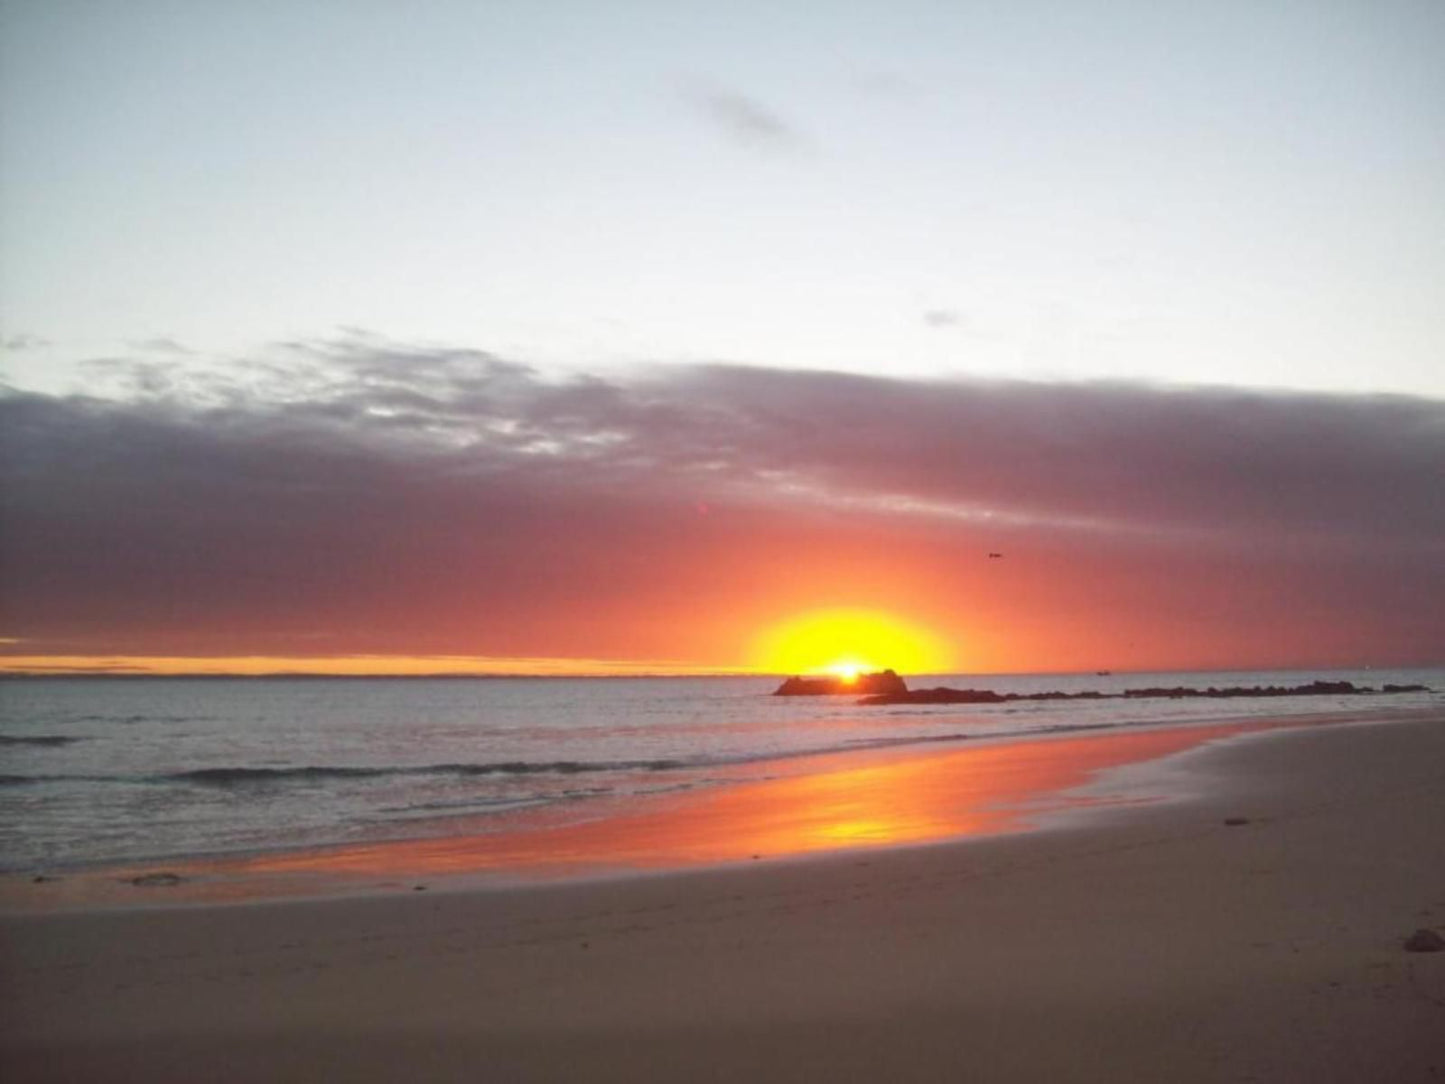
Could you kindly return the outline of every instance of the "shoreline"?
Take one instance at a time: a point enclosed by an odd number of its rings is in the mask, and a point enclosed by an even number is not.
[[[788,758],[792,773],[755,779],[744,776],[692,791],[599,799],[581,819],[573,807],[548,807],[500,818],[455,818],[425,834],[299,847],[94,863],[68,868],[0,874],[0,915],[116,908],[182,907],[296,899],[328,899],[410,891],[506,890],[520,887],[672,875],[700,869],[740,867],[759,860],[791,862],[911,847],[926,847],[1085,825],[1115,806],[1126,811],[1195,799],[1222,783],[1178,767],[1220,742],[1239,741],[1244,735],[1434,717],[1432,708],[1177,721],[913,744]],[[920,787],[931,800],[910,811],[914,823],[885,824],[878,816],[901,802],[917,806]],[[798,808],[823,800],[852,814],[820,818]],[[778,829],[791,819],[796,839]]]
[[[1074,820],[1064,829],[602,881],[225,906],[163,907],[4,917],[0,1066],[9,1080],[383,1080],[400,1078],[542,1080],[887,1079],[1279,1081],[1436,1080],[1445,1070],[1445,953],[1410,955],[1400,945],[1417,927],[1445,932],[1445,871],[1438,862],[1440,825],[1445,822],[1445,715],[1415,720],[1306,728],[1202,746],[1172,763],[1226,782],[1193,799]]]
[[[818,757],[893,747],[922,754],[1062,730],[1086,733],[1102,723],[1132,729],[1244,718],[1409,710],[1445,704],[1445,692],[1363,704],[1356,698],[1284,698],[1268,701],[1047,703],[951,708],[858,708],[781,702],[766,695],[755,680],[722,679],[720,687],[665,680],[598,683],[564,692],[541,683],[526,690],[380,683],[363,691],[341,681],[316,691],[234,684],[221,688],[87,689],[82,682],[5,699],[4,740],[9,755],[1,797],[11,817],[0,871],[53,876],[115,866],[150,867],[286,848],[321,848],[351,842],[504,830],[539,813],[575,821],[601,815],[613,805],[648,801],[647,794],[733,785],[739,779],[814,770]],[[1136,677],[1029,675],[997,687],[1015,695],[1057,689],[1115,692],[1138,682]],[[1445,690],[1445,673],[1342,671],[1313,678],[1426,683]],[[1263,672],[1209,677],[1219,685],[1296,685],[1299,674]],[[1155,686],[1203,684],[1198,675],[1181,673],[1148,679]],[[408,722],[424,711],[425,727]]]

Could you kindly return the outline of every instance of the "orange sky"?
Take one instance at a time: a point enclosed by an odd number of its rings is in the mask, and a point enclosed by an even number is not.
[[[865,609],[914,629],[957,671],[1042,671],[1433,664],[1445,657],[1441,405],[1430,401],[1077,386],[952,384],[701,366],[629,382],[551,383],[482,355],[434,358],[347,357],[329,399],[243,398],[225,409],[181,398],[90,401],[33,395],[1,397],[0,668],[29,669],[429,672],[663,672],[785,668],[758,648],[759,636],[818,610]],[[905,669],[919,661],[875,656],[877,643],[839,644],[839,651]],[[417,400],[414,419],[377,421],[372,405]]]

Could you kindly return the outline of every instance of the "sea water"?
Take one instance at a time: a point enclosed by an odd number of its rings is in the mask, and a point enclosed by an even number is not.
[[[0,871],[50,870],[96,863],[231,853],[508,828],[523,811],[544,809],[555,818],[582,820],[646,796],[818,769],[816,756],[890,747],[953,748],[970,741],[1033,740],[1068,732],[1284,715],[1363,713],[1445,706],[1445,669],[1087,675],[932,675],[909,678],[914,689],[940,684],[1025,694],[1047,691],[1115,693],[1148,686],[1295,686],[1319,679],[1367,685],[1426,684],[1431,692],[1373,696],[1341,695],[1227,699],[1031,701],[984,705],[862,707],[851,697],[773,698],[774,678],[502,679],[219,678],[32,679],[0,681]]]

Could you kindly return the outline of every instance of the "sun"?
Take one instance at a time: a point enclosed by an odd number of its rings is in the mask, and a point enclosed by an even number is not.
[[[839,608],[812,611],[786,619],[762,633],[753,644],[753,665],[768,673],[828,673],[851,683],[860,674],[890,667],[904,673],[945,673],[952,668],[951,652],[937,635],[918,625],[878,610]]]

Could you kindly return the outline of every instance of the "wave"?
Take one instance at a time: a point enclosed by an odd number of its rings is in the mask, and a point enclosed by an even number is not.
[[[927,734],[884,735],[798,749],[741,751],[730,755],[666,759],[595,761],[509,761],[401,766],[314,765],[287,767],[226,766],[194,769],[156,775],[0,775],[0,786],[74,782],[139,785],[180,785],[236,790],[272,788],[289,784],[322,783],[331,780],[371,780],[405,777],[479,778],[497,776],[581,775],[590,773],[704,771],[770,762],[780,762],[839,753],[948,745],[991,740],[1017,741],[1088,732],[1161,728],[1205,722],[1203,718],[1150,719],[1045,724],[1002,732],[988,725],[978,729]],[[916,714],[906,709],[890,715]]]
[[[50,774],[32,775],[0,774],[0,787],[34,785],[48,783],[84,783],[107,784],[144,784],[148,781],[141,777],[109,775],[74,774]]]
[[[592,773],[640,772],[659,773],[684,770],[722,769],[772,761],[787,761],[837,753],[957,743],[999,736],[995,732],[958,731],[939,734],[883,736],[791,750],[771,750],[692,758],[603,761],[512,761],[401,766],[337,766],[317,765],[286,767],[224,766],[145,776],[107,775],[0,775],[0,787],[49,782],[74,782],[142,785],[179,785],[233,790],[262,789],[297,784],[412,777],[478,778],[500,776],[578,775]],[[1043,726],[1009,734],[1014,739],[1140,724],[1092,723]]]
[[[86,740],[80,737],[55,735],[24,736],[0,735],[0,747],[21,746],[48,747],[59,747]]]
[[[384,815],[401,815],[435,813],[452,813],[475,809],[519,808],[537,804],[545,800],[539,797],[514,798],[508,797],[474,797],[461,800],[418,802],[399,805],[378,807],[377,812]]]
[[[156,781],[222,787],[257,785],[295,781],[322,781],[330,779],[371,779],[388,777],[431,776],[477,777],[499,775],[576,774],[594,772],[631,771],[663,771],[688,766],[687,762],[672,760],[639,760],[590,762],[580,761],[451,763],[434,765],[399,767],[308,766],[279,768],[229,767],[197,769],[150,778]]]
[[[61,774],[29,775],[0,774],[0,786],[16,786],[46,783],[86,783],[144,785],[184,784],[202,787],[241,788],[336,780],[363,780],[393,777],[446,776],[466,778],[505,775],[572,775],[584,773],[630,771],[664,771],[693,765],[686,762],[671,760],[639,760],[633,761],[584,762],[579,761],[462,763],[398,767],[310,766],[276,768],[235,766],[197,769],[156,775],[117,775]]]
[[[90,714],[74,717],[77,722],[95,722],[114,725],[134,725],[152,723],[172,724],[179,723],[216,721],[219,717],[171,714],[132,714],[126,715],[104,714]]]

